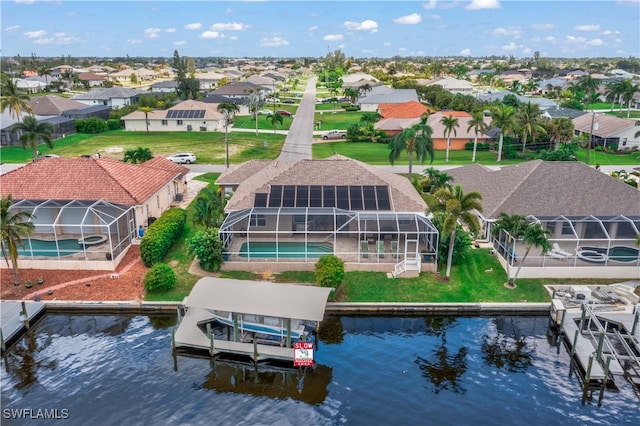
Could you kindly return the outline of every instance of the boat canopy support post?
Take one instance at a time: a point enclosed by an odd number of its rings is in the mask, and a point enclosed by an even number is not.
[[[286,338],[286,347],[289,348],[291,347],[291,319],[287,317],[286,322],[287,333]]]
[[[234,342],[238,342],[238,317],[236,312],[232,313],[233,325],[233,340]]]
[[[209,352],[212,357],[215,353],[214,340],[213,332],[212,331],[211,324],[207,322],[206,326],[207,336],[210,342],[210,345]]]
[[[589,359],[587,367],[584,378],[583,389],[582,405],[584,405],[587,399],[590,387],[590,381],[591,371],[594,359],[594,355],[592,353],[589,357]]]
[[[635,335],[637,326],[640,318],[640,311],[636,311],[634,317],[634,318],[631,329],[631,335]]]
[[[612,357],[607,355],[607,359],[605,364],[604,373],[603,383],[602,383],[599,395],[598,402],[598,407],[602,406],[602,401],[603,399],[606,386],[607,377],[608,377],[611,359]]]

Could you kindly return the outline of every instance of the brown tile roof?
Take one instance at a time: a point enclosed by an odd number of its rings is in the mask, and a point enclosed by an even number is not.
[[[90,158],[61,158],[46,158],[35,161],[5,174],[0,177],[0,194],[4,196],[11,194],[14,200],[28,199],[33,200],[102,200],[121,205],[133,206],[141,204],[179,174],[186,174],[189,170],[160,157],[138,165],[123,162],[106,157],[100,159]]]
[[[34,114],[46,116],[53,115],[60,115],[67,111],[88,108],[89,106],[80,102],[54,95],[42,96],[34,97],[27,102],[32,109]]]
[[[473,128],[468,131],[469,123],[473,118],[466,112],[442,111],[430,115],[426,123],[433,129],[432,138],[445,138],[445,126],[440,122],[444,116],[452,116],[458,120],[459,127],[455,128],[455,133],[451,132],[451,140],[460,139],[473,140],[475,136]],[[487,126],[489,126],[491,121],[490,117],[485,117],[484,121]],[[479,133],[478,138],[487,138],[483,134]]]
[[[342,156],[336,155],[326,159],[318,160],[303,160],[293,163],[287,163],[274,161],[253,173],[245,173],[242,168],[254,169],[258,166],[249,162],[239,166],[236,170],[229,172],[231,176],[246,176],[232,196],[226,208],[229,212],[253,207],[255,193],[264,193],[269,191],[270,185],[380,185],[389,186],[392,210],[402,212],[419,212],[423,213],[426,209],[426,204],[409,181],[404,177],[378,169],[365,163]],[[230,181],[229,177],[221,176],[226,183]]]
[[[582,132],[591,133],[592,120],[594,123],[593,135],[604,138],[612,136],[620,132],[635,126],[637,120],[621,118],[604,114],[595,113],[595,120],[592,113],[587,113],[573,119],[575,130]]]
[[[433,112],[433,110],[417,101],[411,101],[398,104],[379,104],[378,109],[383,118],[419,118],[423,114],[429,112]]]
[[[581,216],[592,215],[597,216],[640,215],[640,191],[580,162],[547,162],[535,160],[519,164],[504,167],[497,171],[475,164],[450,170],[446,172],[454,178],[453,184],[460,184],[465,191],[477,191],[482,194],[483,214],[486,218],[497,218],[500,213],[545,216]]]

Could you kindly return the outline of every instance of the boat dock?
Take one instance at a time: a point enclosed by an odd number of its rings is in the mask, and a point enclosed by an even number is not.
[[[2,352],[13,342],[37,320],[40,316],[44,314],[45,306],[43,302],[21,301],[2,301],[0,304],[0,344]]]
[[[605,389],[609,387],[615,387],[615,376],[622,376],[640,389],[640,297],[635,293],[636,283],[622,283],[606,286],[555,286],[552,300],[550,326],[556,334],[556,343],[559,349],[561,339],[572,359],[571,374],[575,371],[583,384],[583,404],[595,391],[599,391],[598,404],[601,404]]]
[[[199,280],[178,310],[179,322],[173,333],[172,342],[174,349],[186,349],[207,350],[212,357],[223,353],[248,356],[256,362],[268,359],[292,361],[294,357],[292,333],[292,323],[302,321],[319,323],[323,319],[327,299],[331,289],[312,286],[225,279],[206,277]],[[266,319],[278,319],[282,325],[280,337],[268,336],[262,334],[251,327],[266,324]],[[232,320],[231,324],[219,323],[219,312],[229,313]],[[250,317],[254,319],[254,323],[243,322]]]

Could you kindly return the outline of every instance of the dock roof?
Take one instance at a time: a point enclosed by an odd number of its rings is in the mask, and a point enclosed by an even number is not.
[[[317,321],[322,321],[328,296],[331,289],[307,285],[285,284],[278,284],[267,282],[225,279],[210,277],[204,277],[197,282],[188,297],[185,304],[186,308],[194,308],[286,318]]]

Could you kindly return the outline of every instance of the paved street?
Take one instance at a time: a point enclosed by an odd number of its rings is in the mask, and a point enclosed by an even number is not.
[[[294,119],[284,143],[281,153],[277,160],[285,162],[294,162],[303,159],[312,159],[312,151],[311,147],[313,140],[313,132],[315,124],[314,120],[317,77],[313,76],[308,82],[295,115]]]

